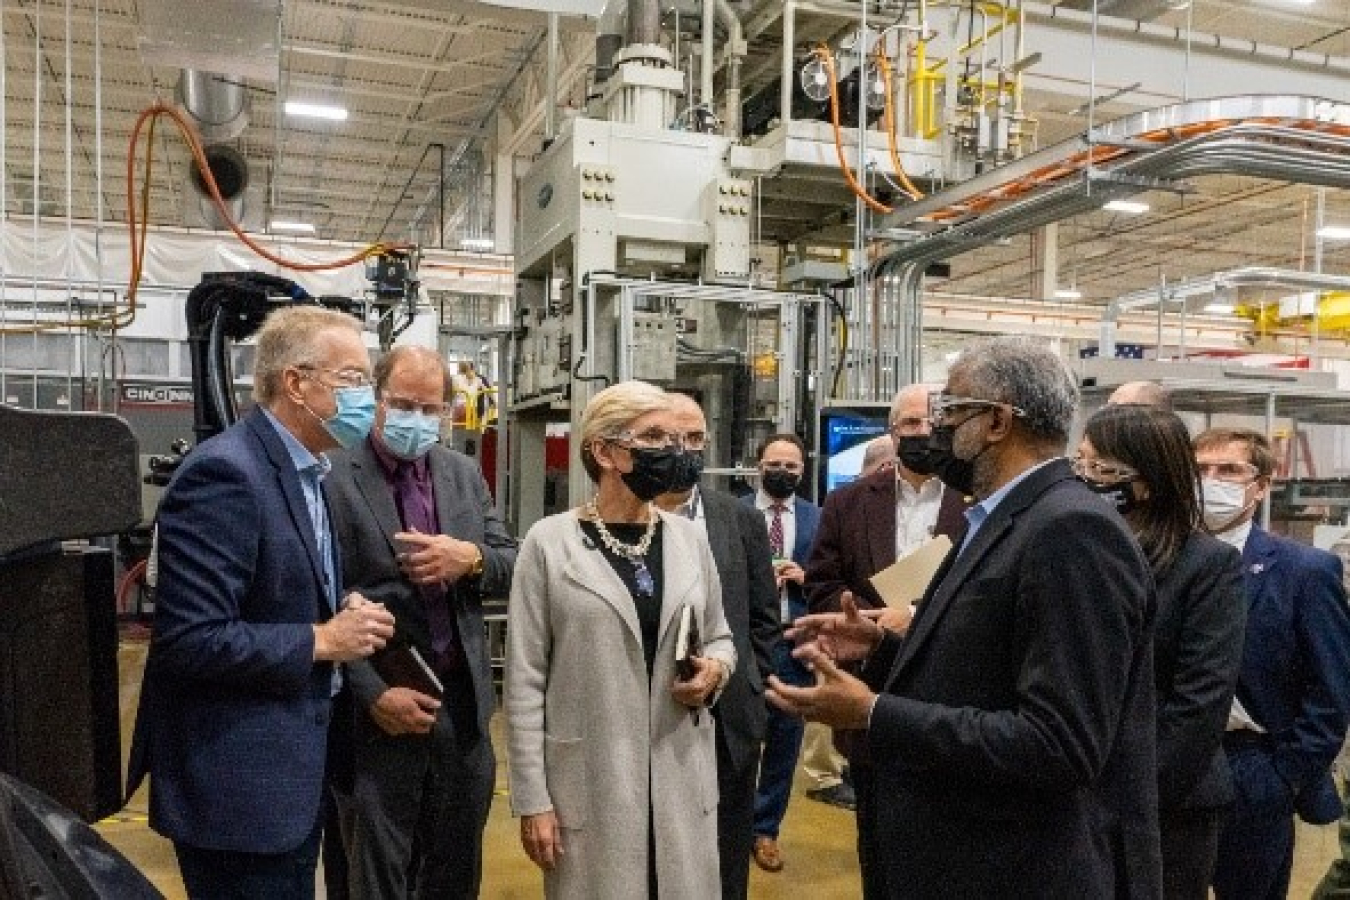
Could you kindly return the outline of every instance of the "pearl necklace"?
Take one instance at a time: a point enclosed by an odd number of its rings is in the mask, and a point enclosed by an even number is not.
[[[658,517],[648,509],[649,518],[646,530],[641,539],[635,544],[631,545],[621,542],[608,531],[599,513],[597,504],[593,499],[582,509],[595,526],[602,543],[612,552],[632,560],[639,560],[647,554],[655,534]]]

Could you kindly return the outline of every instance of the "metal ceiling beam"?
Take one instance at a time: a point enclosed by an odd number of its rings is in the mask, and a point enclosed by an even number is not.
[[[1140,86],[1122,99],[1142,106],[1182,101],[1184,83],[1191,98],[1263,94],[1278,94],[1337,98],[1350,96],[1350,58],[1285,48],[1200,33],[1191,34],[1191,60],[1187,70],[1185,30],[1105,15],[1099,17],[1095,59],[1093,54],[1091,13],[1028,1],[1026,8],[1025,54],[1042,53],[1041,61],[1023,75],[1028,89],[1046,90],[1086,99],[1090,86],[1082,61],[1094,58],[1096,92],[1102,93],[1138,82]]]

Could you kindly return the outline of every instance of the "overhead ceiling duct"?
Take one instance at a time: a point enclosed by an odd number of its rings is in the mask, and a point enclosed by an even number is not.
[[[250,212],[247,196],[249,184],[249,166],[244,156],[232,147],[225,144],[217,144],[204,147],[207,164],[231,218],[237,223],[243,223]],[[190,170],[190,178],[197,210],[204,226],[216,229],[227,228],[228,224],[222,217],[211,196],[205,180],[195,163]]]
[[[211,144],[232,140],[240,135],[249,123],[250,105],[248,88],[241,81],[213,73],[189,69],[183,69],[176,87],[176,100],[196,125],[204,143]]]
[[[1190,0],[1095,0],[1098,14],[1140,21],[1150,21],[1170,11],[1185,9],[1190,5]],[[1092,11],[1094,7],[1094,0],[1065,0],[1055,5],[1060,8],[1088,11]]]

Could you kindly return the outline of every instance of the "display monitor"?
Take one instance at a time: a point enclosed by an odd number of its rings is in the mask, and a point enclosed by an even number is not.
[[[889,404],[855,404],[847,407],[829,407],[822,410],[820,444],[821,468],[821,497],[840,486],[855,480],[860,474],[866,446],[871,440],[887,431]]]

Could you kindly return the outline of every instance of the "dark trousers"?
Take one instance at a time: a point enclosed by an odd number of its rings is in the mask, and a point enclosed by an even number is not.
[[[1163,875],[1164,900],[1207,900],[1209,885],[1217,857],[1219,836],[1224,814],[1222,809],[1161,810],[1159,818]]]
[[[716,742],[719,791],[718,820],[718,840],[719,866],[723,900],[745,900],[748,891],[749,869],[753,837],[756,767],[756,760],[752,757],[747,761],[732,761],[725,748],[723,739]]]
[[[886,875],[886,856],[884,848],[878,846],[877,826],[878,800],[876,793],[876,775],[870,760],[865,758],[866,751],[852,753],[849,758],[849,770],[856,797],[857,842],[863,900],[889,900]]]
[[[1259,747],[1230,748],[1226,745],[1237,797],[1221,830],[1212,886],[1217,900],[1285,900],[1291,877],[1294,837],[1293,800],[1286,785],[1272,767],[1269,752]]]
[[[350,897],[379,899],[412,897],[448,900],[478,897],[482,868],[482,842],[495,780],[495,761],[488,736],[478,728],[470,679],[465,675],[445,678],[447,694],[430,734],[390,736],[377,726],[363,709],[356,712],[349,885]]]
[[[789,803],[793,778],[802,744],[804,724],[800,718],[784,713],[770,705],[754,804],[753,835],[777,838]],[[815,678],[802,664],[791,656],[794,643],[780,640],[774,647],[774,670],[781,680],[793,686],[812,686]]]
[[[174,847],[187,895],[192,900],[256,900],[261,897],[270,900],[313,900],[315,893],[315,875],[319,853],[322,815],[301,846],[287,852],[274,854],[244,853],[201,848],[175,842]]]

